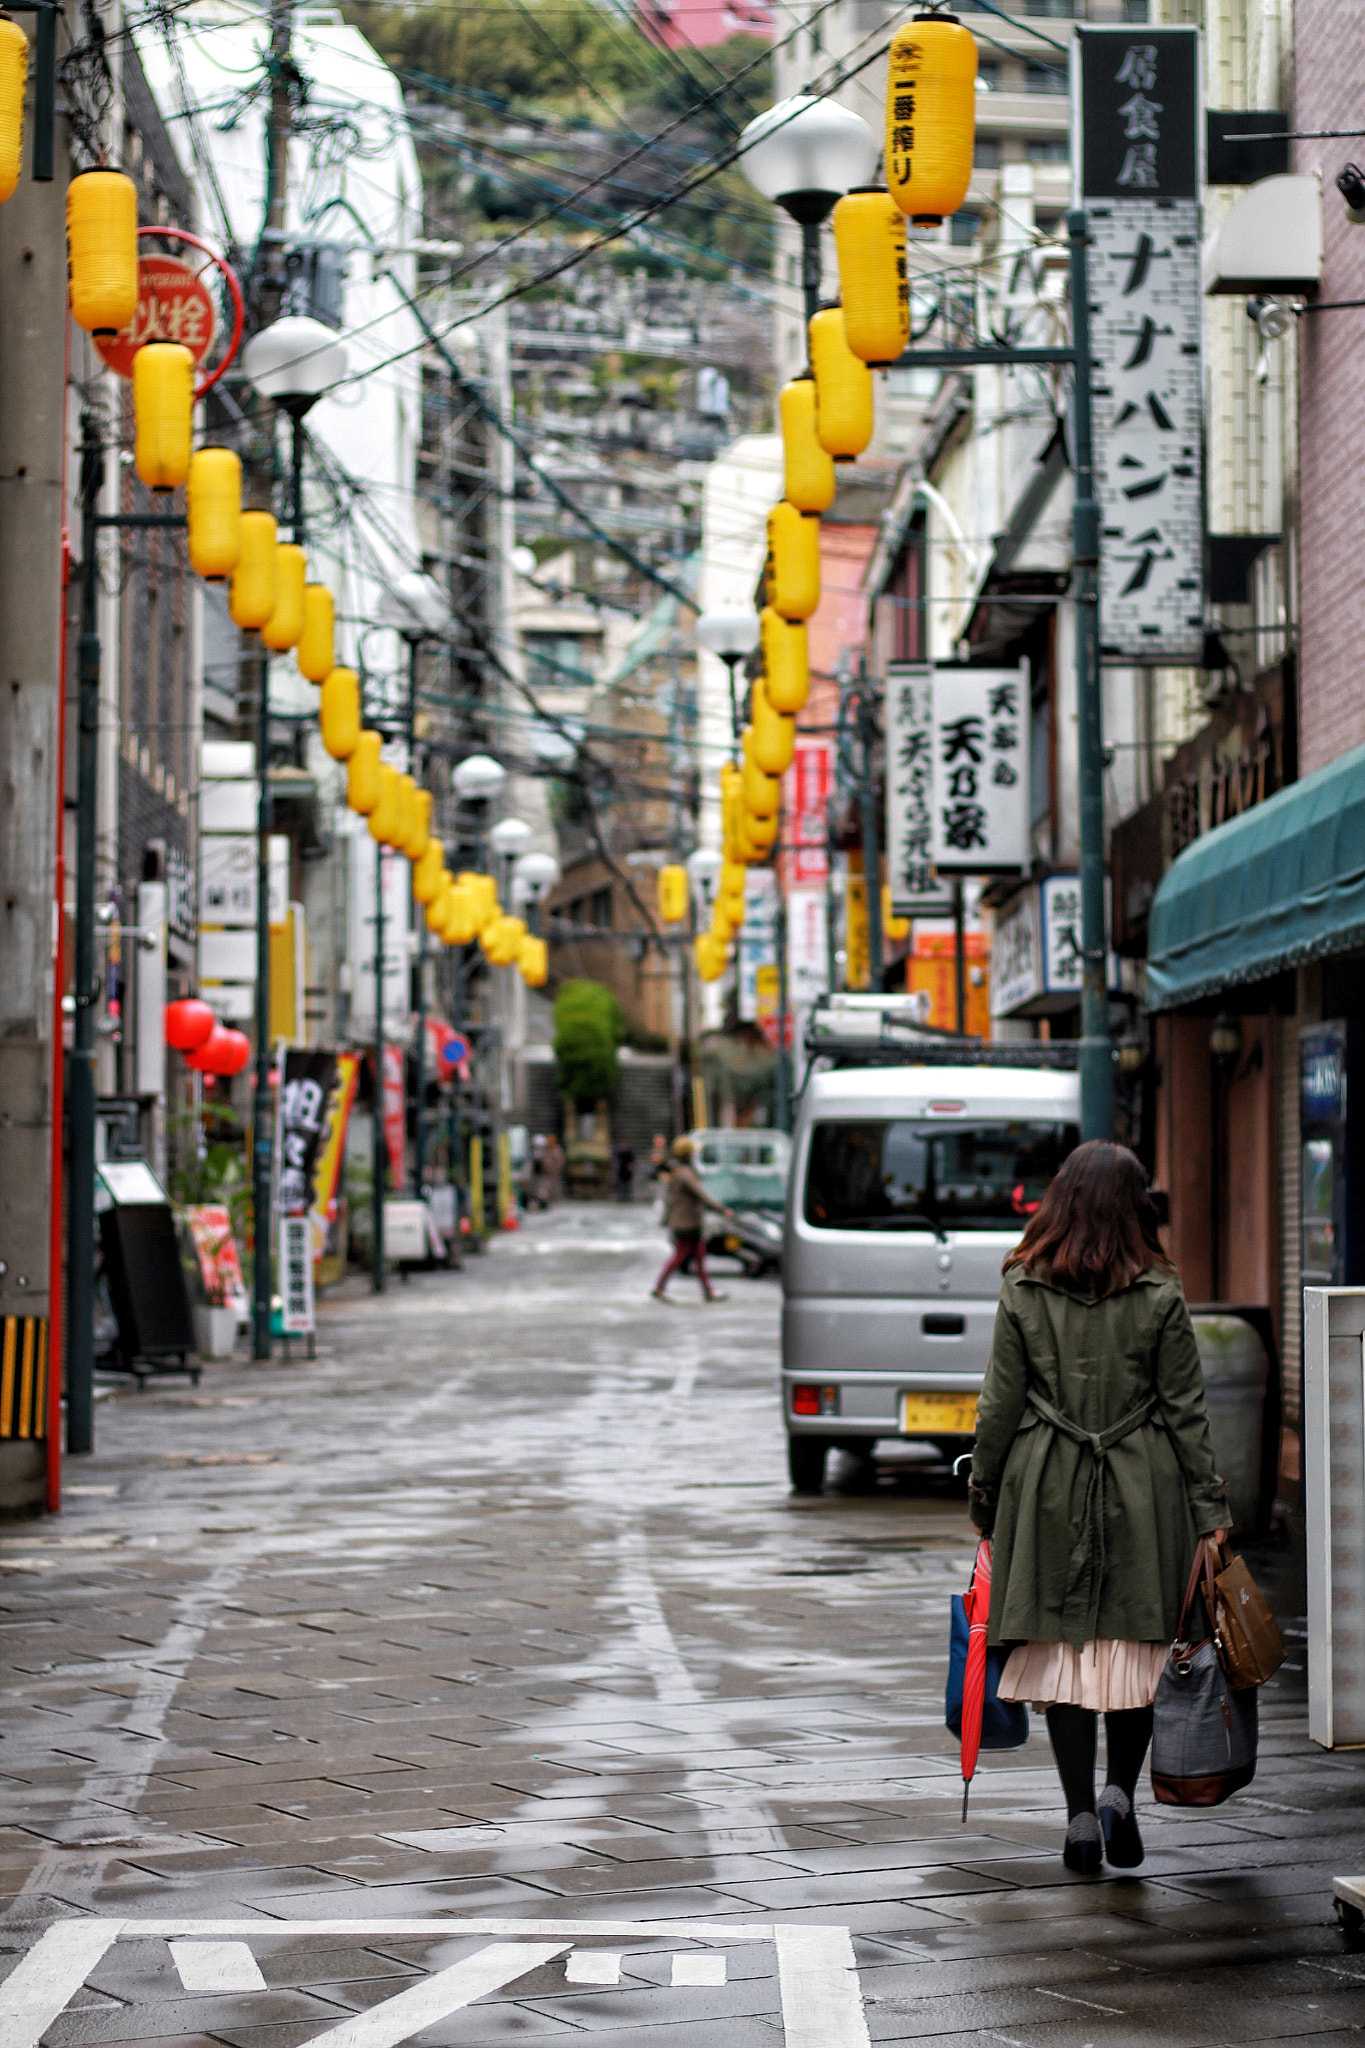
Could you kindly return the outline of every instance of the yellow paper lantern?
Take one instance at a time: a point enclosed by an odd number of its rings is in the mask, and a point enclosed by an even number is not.
[[[414,860],[420,852],[418,811],[416,803],[417,785],[411,773],[401,772],[398,777],[398,828],[392,844],[410,860]]]
[[[777,839],[780,821],[779,814],[776,810],[770,815],[761,817],[752,815],[745,811],[745,829],[751,843],[756,850],[755,859],[762,859],[772,847]]]
[[[889,193],[880,189],[857,189],[840,198],[833,212],[833,223],[846,342],[854,356],[873,367],[884,367],[898,360],[909,344],[910,330],[905,217]]]
[[[745,910],[746,892],[746,871],[743,864],[728,860],[723,863],[719,876],[716,900],[733,922],[742,922]]]
[[[342,666],[332,669],[322,686],[319,710],[321,735],[325,749],[336,760],[351,760],[362,739],[361,718],[361,696],[358,676],[353,669]],[[379,735],[373,734],[375,758],[377,763]],[[352,808],[373,808],[352,803]]]
[[[758,767],[753,757],[753,743],[752,728],[747,728],[743,740],[743,803],[753,818],[774,816],[780,807],[781,795],[780,778],[767,774]]]
[[[194,364],[190,351],[179,343],[152,340],[142,345],[134,355],[132,380],[135,422],[135,468],[141,481],[156,493],[173,490],[186,480],[191,460]]]
[[[764,663],[767,699],[774,710],[785,715],[797,714],[805,706],[809,691],[809,663],[807,630],[804,623],[784,621],[771,607],[765,607],[760,616],[760,639]]]
[[[809,372],[784,385],[779,395],[779,418],[784,451],[784,497],[798,512],[819,514],[827,510],[835,498],[836,482],[833,459],[820,443],[816,431],[816,386]]]
[[[28,40],[20,26],[8,18],[0,19],[0,204],[8,199],[16,188],[22,169],[23,116],[28,62]]]
[[[268,512],[249,510],[241,513],[239,557],[230,583],[229,608],[232,619],[243,630],[259,629],[267,623],[275,608],[277,563],[277,526],[274,517]]]
[[[527,929],[522,918],[504,914],[481,936],[486,956],[490,964],[499,967],[512,965],[516,960]]]
[[[410,859],[415,863],[423,858],[430,840],[430,823],[432,807],[432,793],[418,784],[409,805],[412,822],[408,851]]]
[[[888,67],[885,162],[888,190],[898,208],[918,225],[936,225],[959,209],[967,193],[972,170],[976,104],[977,46],[971,33],[955,20],[923,15],[900,27],[891,42]]]
[[[335,613],[333,594],[327,586],[316,582],[307,582],[303,594],[303,626],[297,645],[297,661],[301,674],[311,682],[321,685],[332,672],[335,665],[334,635]]]
[[[819,310],[809,321],[809,353],[816,389],[816,431],[821,447],[837,461],[851,461],[864,451],[873,436],[874,415],[872,371],[848,348],[842,307],[832,306]]]
[[[441,889],[445,873],[443,841],[433,836],[428,836],[426,843],[412,870],[412,891],[414,899],[424,906],[433,906]]]
[[[698,971],[703,981],[710,983],[720,978],[727,963],[726,948],[718,944],[713,933],[707,932],[698,935],[694,945],[694,955]]]
[[[664,923],[678,923],[687,917],[689,904],[689,882],[686,868],[678,864],[669,864],[659,871],[657,893],[658,913]]]
[[[297,646],[303,630],[304,620],[304,594],[306,582],[306,556],[303,547],[290,543],[278,543],[275,552],[275,601],[273,610],[261,630],[262,641],[271,651],[284,652]]]
[[[493,878],[476,871],[462,871],[457,877],[457,884],[467,889],[476,920],[474,931],[475,936],[480,935],[491,921],[501,913],[497,895],[497,886]]]
[[[429,900],[425,901],[417,896],[417,870],[414,869],[412,878],[414,899],[423,905],[425,923],[428,931],[444,941],[444,929],[450,906],[449,901],[454,892],[454,881],[448,871],[443,869],[437,873],[434,891]]]
[[[241,549],[241,462],[233,450],[209,446],[192,454],[187,481],[187,542],[191,568],[207,581],[218,582],[234,573],[238,565]]]
[[[474,894],[467,885],[457,880],[453,888],[445,897],[445,914],[442,926],[442,936],[446,944],[452,946],[464,946],[472,942],[478,934],[477,912]]]
[[[359,814],[367,816],[373,812],[381,794],[381,734],[369,729],[360,731],[348,760],[347,775],[347,801],[350,808]]]
[[[545,941],[540,937],[529,933],[522,939],[517,958],[517,962],[525,984],[533,988],[543,986],[548,977],[548,951]]]
[[[885,938],[898,941],[905,939],[910,935],[912,920],[908,917],[897,917],[893,910],[891,885],[884,882],[881,895],[882,929]]]
[[[780,776],[790,767],[794,754],[796,728],[794,715],[781,714],[773,709],[767,691],[766,678],[761,675],[754,680],[751,699],[752,715],[752,752],[755,765],[766,774]]]
[[[820,598],[820,521],[816,515],[802,514],[784,498],[768,514],[767,531],[766,592],[768,604],[787,620],[806,620],[816,611]]]
[[[138,302],[138,191],[132,179],[116,171],[92,170],[75,177],[67,188],[66,208],[70,305],[77,325],[96,336],[112,336],[132,323]]]
[[[389,764],[381,761],[379,768],[379,791],[377,801],[369,814],[368,827],[371,834],[379,844],[391,847],[396,846],[402,823],[400,778],[398,772]]]

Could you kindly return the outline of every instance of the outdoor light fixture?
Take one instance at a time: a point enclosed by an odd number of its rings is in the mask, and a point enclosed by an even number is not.
[[[1212,1057],[1220,1063],[1229,1064],[1236,1060],[1241,1050],[1242,1036],[1240,1020],[1221,1012],[1212,1022],[1209,1033],[1209,1047]]]
[[[522,855],[516,862],[513,875],[514,892],[524,900],[535,901],[559,880],[561,870],[558,862],[551,854],[531,852]]]
[[[937,225],[960,208],[969,186],[973,161],[976,106],[977,48],[973,34],[954,19],[923,14],[897,30],[889,50],[886,108],[885,163],[888,189],[896,205],[918,225]]]
[[[93,169],[74,178],[67,189],[66,206],[70,305],[76,324],[93,335],[111,337],[134,320],[138,297],[138,192],[133,180],[120,172]]]
[[[868,187],[847,193],[835,206],[832,223],[838,266],[846,342],[853,355],[871,366],[880,367],[896,362],[909,344],[910,327],[905,218],[888,191]]]
[[[818,607],[820,595],[820,526],[818,517],[802,514],[784,498],[768,514],[765,594],[769,605],[786,620],[808,619]]]
[[[452,784],[458,797],[466,801],[486,799],[497,794],[506,782],[506,771],[497,761],[486,755],[476,754],[468,757],[457,765],[452,774]]]
[[[878,140],[868,122],[832,100],[802,93],[779,103],[750,122],[740,137],[738,163],[760,194],[777,204],[800,226],[802,234],[802,285],[807,319],[817,310],[820,286],[820,227],[840,198],[852,188],[866,186],[876,173],[879,153]]]
[[[577,755],[577,744],[570,732],[547,724],[537,724],[532,727],[530,738],[531,749],[537,760],[547,767],[566,767],[572,764]]]
[[[190,563],[195,573],[208,581],[220,581],[234,573],[240,560],[242,527],[241,488],[241,462],[235,451],[211,446],[197,451],[191,458],[187,480],[187,538]]]
[[[713,848],[701,847],[694,850],[684,864],[693,886],[703,893],[709,893],[723,866],[723,856]]]
[[[759,622],[756,614],[748,608],[722,606],[703,612],[696,621],[694,631],[698,645],[718,658],[725,664],[728,674],[733,742],[738,746],[740,728],[736,681],[736,666],[756,649],[759,638]]]
[[[521,818],[510,817],[502,820],[493,826],[489,834],[489,841],[494,851],[505,857],[514,856],[528,846],[534,835],[532,826]]]
[[[242,368],[257,394],[280,405],[293,416],[301,418],[330,387],[345,377],[348,359],[346,346],[325,324],[308,316],[286,315],[254,335],[242,352]]]

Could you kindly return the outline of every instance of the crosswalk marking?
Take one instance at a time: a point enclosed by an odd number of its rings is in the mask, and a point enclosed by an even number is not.
[[[619,1983],[622,1958],[621,1954],[601,1951],[575,1950],[566,1958],[565,1971],[566,1982],[588,1985],[613,1985]]]
[[[672,1958],[671,1982],[674,1987],[716,1986],[725,1984],[727,1975],[726,1956],[722,1953],[694,1953],[676,1953]]]
[[[448,1968],[435,1973],[391,1999],[311,2038],[307,2048],[396,2048],[412,2036],[562,1953],[566,1944],[493,1943]]]
[[[244,1941],[173,1941],[168,1944],[183,1988],[191,1992],[248,1992],[268,1988],[251,1949]]]

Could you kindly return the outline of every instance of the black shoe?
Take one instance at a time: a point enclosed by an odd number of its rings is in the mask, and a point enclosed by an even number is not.
[[[1063,1861],[1067,1868],[1086,1876],[1098,1874],[1103,1856],[1103,1840],[1099,1821],[1093,1812],[1078,1814],[1068,1826],[1063,1853]]]
[[[1131,1799],[1117,1785],[1105,1785],[1098,1803],[1098,1816],[1103,1835],[1105,1857],[1114,1868],[1131,1869],[1143,1864],[1145,1852]]]

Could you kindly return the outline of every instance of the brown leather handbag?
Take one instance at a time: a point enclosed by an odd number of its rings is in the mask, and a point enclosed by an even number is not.
[[[1257,1687],[1273,1677],[1285,1659],[1285,1647],[1273,1614],[1243,1559],[1227,1553],[1221,1569],[1215,1569],[1220,1557],[1213,1543],[1207,1543],[1208,1573],[1214,1589],[1211,1610],[1216,1650],[1231,1687],[1241,1690]]]

